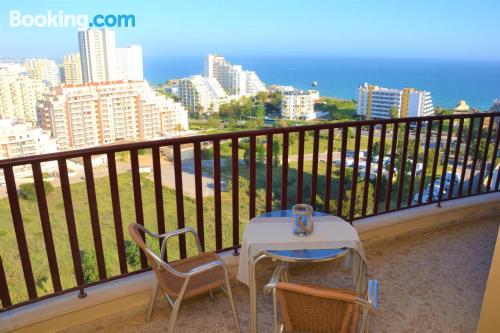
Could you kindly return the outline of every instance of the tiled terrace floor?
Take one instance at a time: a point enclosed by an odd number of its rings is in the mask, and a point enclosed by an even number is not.
[[[454,226],[370,247],[366,249],[371,277],[379,279],[380,285],[380,309],[372,321],[370,332],[474,332],[478,321],[484,290],[500,219],[494,219]],[[218,293],[214,302],[210,301],[208,297],[187,301],[181,311],[176,327],[178,332],[235,332],[228,303],[224,294]],[[97,321],[88,326],[67,330],[73,332],[91,332],[95,333],[108,332],[165,332],[170,310],[164,305],[156,308],[151,323],[144,322],[144,312]],[[328,286],[342,285],[349,280],[346,274],[339,272],[338,265],[331,263],[305,267],[293,267],[291,273],[292,281],[306,281]],[[249,331],[249,307],[248,288],[236,282],[233,288],[243,333]],[[272,297],[260,295],[258,308],[260,332],[272,332]],[[261,277],[260,285],[264,284],[272,270],[272,265],[264,263],[260,267]]]

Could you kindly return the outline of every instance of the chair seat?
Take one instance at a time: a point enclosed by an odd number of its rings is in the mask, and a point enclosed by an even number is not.
[[[356,290],[335,288],[327,288],[315,285],[301,285],[286,283],[278,283],[276,287],[282,310],[282,316],[284,325],[287,332],[303,331],[321,333],[350,333],[357,332],[358,324],[360,317],[360,305],[355,303],[357,295]]]
[[[184,298],[192,297],[209,291],[224,285],[224,272],[222,267],[218,267],[197,275],[191,278],[188,285]],[[214,253],[201,253],[201,254],[184,259],[171,263],[171,266],[175,269],[181,272],[187,272],[192,269],[214,261],[221,261],[220,257]],[[180,294],[185,278],[175,276],[162,267],[157,274],[161,274],[158,278],[162,290],[170,296],[176,297]]]

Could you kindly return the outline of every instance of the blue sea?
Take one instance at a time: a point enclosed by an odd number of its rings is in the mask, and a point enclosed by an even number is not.
[[[489,109],[495,99],[500,97],[500,62],[485,61],[391,59],[304,57],[247,57],[236,56],[227,58],[232,64],[241,64],[246,69],[255,71],[266,84],[291,85],[298,88],[309,89],[313,81],[317,81],[317,88],[322,96],[332,96],[347,99],[355,98],[357,87],[365,82],[382,86],[394,88],[412,87],[430,91],[435,105],[450,108],[454,107],[462,98],[471,106],[483,110]],[[178,78],[201,73],[203,69],[204,56],[181,57],[144,58],[145,78],[154,84],[162,83],[169,79]]]

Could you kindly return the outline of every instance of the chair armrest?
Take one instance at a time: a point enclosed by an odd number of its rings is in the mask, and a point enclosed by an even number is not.
[[[278,265],[272,275],[268,283],[264,286],[263,290],[265,294],[271,294],[276,287],[276,284],[281,280],[284,268],[282,265]]]
[[[208,263],[199,266],[192,269],[185,273],[185,274],[189,276],[193,276],[204,273],[213,269],[221,267],[225,270],[225,264],[221,261],[219,260],[215,260]]]
[[[163,260],[164,258],[166,246],[168,239],[172,237],[177,236],[184,234],[191,233],[193,234],[196,241],[198,252],[198,253],[202,253],[202,249],[200,241],[197,232],[191,227],[184,227],[186,228],[176,230],[171,232],[168,232],[164,234],[158,235],[159,237],[157,238],[161,238],[163,239],[160,253],[160,256]]]
[[[180,229],[170,232],[168,232],[164,234],[162,234],[163,237],[161,238],[167,238],[179,235],[189,233],[193,233],[197,238],[197,232],[191,227],[186,227],[181,229]]]

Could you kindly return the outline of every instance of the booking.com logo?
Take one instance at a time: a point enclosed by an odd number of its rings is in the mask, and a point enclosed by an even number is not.
[[[115,14],[106,14],[108,15],[98,14],[91,17],[91,16],[84,14],[66,14],[61,10],[55,12],[49,11],[45,14],[34,15],[21,13],[19,10],[11,10],[9,16],[9,23],[10,27],[23,27],[28,28],[32,27],[43,28],[69,28],[73,27],[78,28],[100,28],[129,27],[135,27],[135,15],[125,14],[113,15]]]

